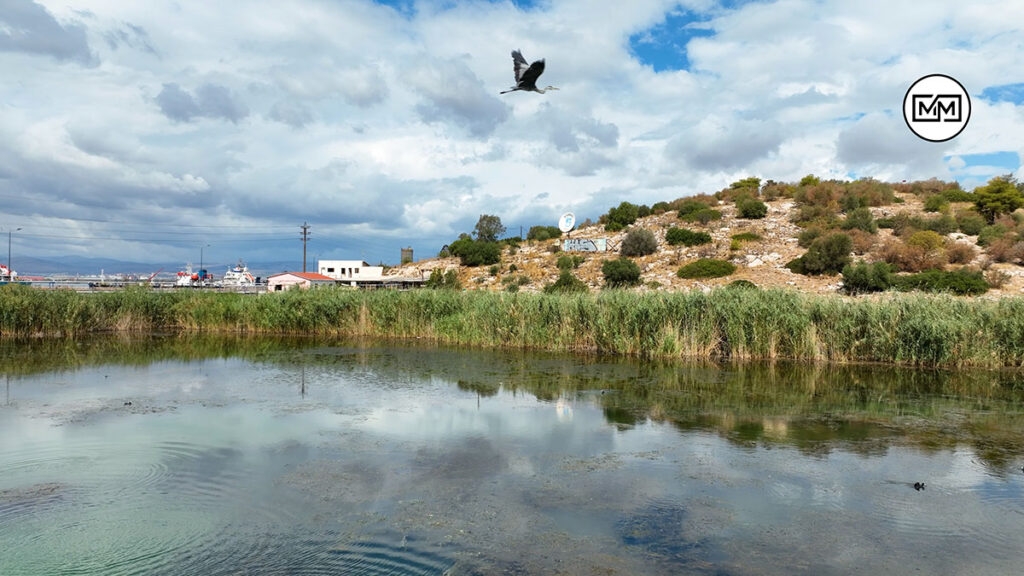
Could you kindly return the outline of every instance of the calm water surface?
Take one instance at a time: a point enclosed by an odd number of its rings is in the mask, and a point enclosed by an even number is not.
[[[898,370],[884,367],[834,368],[787,366],[651,365],[639,361],[336,341],[157,338],[0,344],[0,575],[81,574],[913,574],[1012,574],[1024,564],[1024,381],[1017,373],[954,373]]]

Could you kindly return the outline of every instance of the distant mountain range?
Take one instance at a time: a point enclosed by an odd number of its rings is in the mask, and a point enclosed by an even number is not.
[[[172,277],[185,266],[182,261],[164,262],[137,262],[103,258],[92,258],[77,256],[65,256],[45,258],[25,257],[15,258],[12,262],[13,269],[21,276],[41,276],[68,275],[95,276],[101,273],[108,275],[135,275],[146,278],[160,269],[159,277]],[[269,262],[245,262],[253,276],[266,277],[270,275],[286,271],[301,271],[301,262],[293,261],[273,261]],[[213,261],[203,263],[204,268],[218,278],[238,261],[227,262]],[[316,261],[308,261],[307,271],[315,271]],[[194,261],[192,270],[197,271],[200,263]]]

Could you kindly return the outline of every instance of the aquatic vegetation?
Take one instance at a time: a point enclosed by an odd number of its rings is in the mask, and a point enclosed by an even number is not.
[[[254,295],[192,291],[129,290],[97,294],[39,290],[21,286],[0,287],[0,335],[4,338],[43,336],[75,336],[106,332],[141,334],[162,331],[197,333],[318,334],[396,338],[423,338],[459,345],[590,352],[658,358],[791,359],[833,362],[886,362],[917,365],[1003,367],[1024,367],[1024,298],[1005,298],[997,301],[912,293],[853,300],[835,296],[804,295],[794,291],[717,289],[710,292],[638,293],[623,291],[559,294],[467,292],[427,290],[401,292],[323,289]]]

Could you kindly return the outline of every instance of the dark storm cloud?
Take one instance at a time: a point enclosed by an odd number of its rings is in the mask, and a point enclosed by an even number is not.
[[[285,100],[281,100],[273,104],[267,115],[272,120],[286,124],[295,128],[301,128],[313,121],[313,115],[309,108],[302,103]]]
[[[606,152],[618,146],[619,130],[615,124],[603,122],[589,115],[584,115],[568,107],[552,105],[545,103],[533,117],[526,120],[524,130],[529,133],[546,134],[548,146],[536,158],[536,164],[556,168],[571,176],[588,176],[603,168],[611,166],[618,163]]]
[[[110,48],[116,50],[122,46],[127,46],[147,53],[156,54],[156,51],[151,44],[148,34],[144,28],[126,22],[122,27],[107,32],[104,36]]]
[[[408,205],[417,205],[439,197],[454,198],[471,193],[479,184],[471,177],[460,177],[430,180],[399,179],[380,174],[364,174],[351,164],[343,161],[336,161],[315,170],[287,170],[261,178],[259,185],[231,191],[224,201],[231,210],[242,215],[255,218],[300,220],[314,215],[320,221],[338,225],[366,225],[375,229],[393,229],[400,226]]]
[[[65,162],[53,157],[29,157],[16,149],[17,143],[0,143],[0,173],[6,174],[3,186],[7,194],[18,198],[15,204],[0,207],[12,219],[22,222],[41,214],[49,217],[83,221],[93,220],[104,221],[110,220],[112,215],[141,222],[155,222],[166,220],[166,214],[180,215],[184,219],[189,217],[189,208],[209,209],[217,204],[217,196],[206,190],[190,190],[185,187],[160,185],[173,179],[170,175],[137,175],[130,178],[115,170],[99,170]],[[111,229],[110,236],[117,235],[117,229]],[[86,152],[76,141],[75,147]]]
[[[546,106],[540,115],[540,121],[547,129],[550,142],[561,152],[577,152],[586,147],[614,147],[618,144],[619,130],[615,124],[601,122],[594,118],[573,113],[569,110]]]
[[[952,146],[952,142],[938,144],[924,141],[913,135],[900,115],[874,114],[862,118],[839,134],[837,141],[837,159],[851,168],[862,168],[883,165],[904,165],[913,170],[927,170],[941,165],[942,158]]]
[[[424,123],[452,123],[462,128],[474,137],[485,138],[494,132],[496,127],[510,117],[508,107],[494,95],[485,90],[482,82],[464,62],[452,60],[424,66],[411,73],[410,80],[423,99],[416,107],[416,112]]]
[[[173,120],[183,122],[187,122],[197,117],[222,118],[235,123],[247,116],[249,112],[246,106],[237,100],[227,87],[209,83],[203,84],[196,91],[194,96],[175,83],[166,83],[155,99],[164,115]]]
[[[85,27],[79,24],[70,24],[62,25],[42,6],[29,0],[0,0],[0,51],[9,51],[51,56],[57,60],[72,61],[89,66],[96,65],[97,61],[88,44]]]
[[[673,137],[666,146],[666,154],[670,160],[682,161],[692,169],[710,172],[742,168],[759,159],[777,151],[784,138],[780,127],[777,123],[753,120],[734,119],[725,123],[703,122],[691,130]]]

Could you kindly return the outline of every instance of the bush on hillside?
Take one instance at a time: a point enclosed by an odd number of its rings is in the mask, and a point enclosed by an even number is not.
[[[1008,214],[1024,206],[1024,195],[1018,187],[1012,177],[1001,176],[991,179],[986,186],[976,188],[974,192],[974,200],[977,211],[985,217],[989,223],[993,223],[1000,214]]]
[[[924,210],[927,212],[939,212],[949,208],[949,202],[946,197],[940,194],[935,195],[929,196],[924,200]]]
[[[497,242],[488,242],[476,241],[465,239],[461,239],[449,245],[449,251],[455,256],[459,257],[461,265],[471,267],[495,264],[500,262],[501,247]]]
[[[702,232],[695,232],[682,228],[670,227],[666,233],[666,242],[671,245],[695,246],[709,243],[713,240],[709,234]]]
[[[840,227],[846,230],[858,229],[873,235],[877,232],[878,226],[874,220],[870,209],[866,207],[861,207],[850,211]]]
[[[787,268],[796,273],[807,275],[830,274],[838,273],[851,261],[852,241],[848,235],[840,233],[834,233],[827,236],[817,238],[811,244],[806,253],[802,256],[793,260],[786,264]]]
[[[567,270],[563,270],[560,274],[559,278],[554,282],[545,286],[542,291],[547,294],[556,294],[573,293],[588,292],[589,288],[586,284]]]
[[[768,209],[767,205],[760,201],[752,198],[743,198],[737,204],[737,209],[740,217],[746,219],[763,219],[767,214]]]
[[[527,240],[538,241],[544,241],[553,238],[559,238],[562,234],[559,228],[555,226],[532,226],[527,233]]]
[[[585,260],[584,256],[578,255],[563,254],[557,259],[556,266],[561,270],[568,270],[578,268]]]
[[[960,189],[958,183],[956,187],[943,190],[941,194],[948,202],[973,202],[975,198],[974,194]]]
[[[978,233],[978,237],[977,244],[981,246],[987,246],[995,241],[1008,236],[1011,234],[1011,230],[1003,224],[993,224],[995,225],[984,226]]]
[[[681,267],[677,272],[677,276],[686,279],[709,278],[714,278],[727,276],[735,272],[736,266],[728,261],[712,259],[701,259]]]
[[[424,284],[425,288],[436,289],[461,290],[461,282],[459,281],[457,271],[453,269],[443,272],[438,269],[434,269],[428,279]]]
[[[842,271],[843,291],[849,294],[856,294],[883,291],[892,287],[892,269],[889,264],[882,262],[869,263],[862,261],[844,266]]]
[[[978,295],[987,292],[989,286],[983,276],[982,272],[965,268],[953,271],[944,271],[936,269],[927,270],[917,274],[893,277],[893,286],[902,291],[947,292],[960,295]]]
[[[742,279],[738,280],[735,280],[726,285],[726,288],[732,289],[749,290],[754,290],[758,289],[756,284],[748,280]]]
[[[762,239],[761,235],[751,232],[741,232],[743,233],[732,234],[731,239],[741,242],[757,241]]]
[[[653,233],[649,230],[642,228],[632,228],[627,233],[621,245],[620,252],[622,256],[643,256],[653,254],[657,249],[657,241]]]
[[[619,231],[631,225],[639,218],[650,215],[650,208],[644,205],[637,205],[624,201],[617,207],[609,209],[609,212],[601,217],[601,221],[605,224],[605,231]]]
[[[640,284],[640,269],[633,261],[628,258],[623,257],[618,259],[605,261],[602,266],[602,271],[605,282],[605,286],[613,288],[621,287],[634,286]]]
[[[955,219],[961,232],[968,235],[978,235],[981,230],[986,224],[986,220],[979,214],[975,211],[971,210],[963,210],[958,212]]]
[[[684,215],[679,216],[681,220],[689,222],[698,222],[705,225],[711,221],[721,219],[722,215],[720,211],[708,208],[704,208]]]

